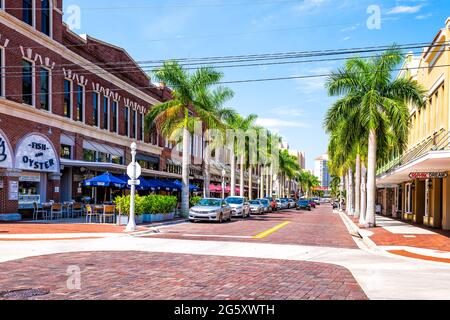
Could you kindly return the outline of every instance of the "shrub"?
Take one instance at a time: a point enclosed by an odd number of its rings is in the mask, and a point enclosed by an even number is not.
[[[130,212],[130,204],[131,196],[129,195],[127,196],[120,196],[116,197],[114,202],[115,202],[117,209],[124,215],[129,216]],[[144,198],[137,195],[135,197],[135,215],[142,215],[144,212],[142,203]]]
[[[198,203],[202,198],[203,197],[195,196],[194,197],[190,197],[190,207],[192,207],[198,204]]]
[[[174,211],[177,205],[177,197],[172,196],[152,195],[144,196],[140,196],[136,195],[135,202],[135,211],[136,215],[147,214],[168,214]],[[129,215],[130,201],[130,196],[120,196],[115,199],[116,207],[125,215]]]

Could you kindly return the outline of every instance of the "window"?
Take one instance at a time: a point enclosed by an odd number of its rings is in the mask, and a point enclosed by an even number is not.
[[[96,154],[95,151],[86,149],[83,149],[83,161],[91,162],[95,162],[96,158]]]
[[[33,26],[33,0],[23,0],[23,21],[28,24],[32,26]]]
[[[22,78],[22,101],[24,104],[33,105],[33,64],[27,60],[23,60],[22,65],[23,65]]]
[[[111,163],[111,155],[107,153],[102,152],[98,152],[97,162],[104,163]]]
[[[76,97],[77,95],[76,106],[76,120],[82,122],[84,118],[84,86],[78,85],[77,86],[77,90]]]
[[[51,18],[50,1],[48,0],[41,0],[41,31],[45,34],[49,36],[51,35],[51,24],[50,20]]]
[[[72,100],[72,83],[70,80],[66,79],[64,81],[64,116],[68,117],[66,118],[71,118]]]
[[[103,101],[103,129],[109,130],[109,101],[108,97],[104,96]]]
[[[49,70],[45,68],[41,68],[40,75],[40,108],[47,111],[50,111],[50,72]]]
[[[72,147],[68,145],[61,145],[61,155],[60,153],[61,158],[66,159],[72,159]]]
[[[137,112],[134,110],[132,110],[132,125],[131,134],[131,138],[136,138],[137,128]]]
[[[3,48],[0,47],[0,96],[4,96],[5,95],[4,90],[4,78],[5,80],[4,73],[4,52]],[[0,0],[0,4],[1,2],[3,0]]]
[[[93,94],[93,115],[92,113],[93,119],[93,125],[97,127],[99,127],[99,114],[98,116],[99,108],[99,93],[95,92]]]
[[[141,114],[139,115],[140,119],[140,128],[139,132],[140,136],[139,135],[139,140],[144,141],[144,135],[145,137],[144,128],[144,120],[145,118],[143,114]]]
[[[117,101],[113,101],[112,104],[111,113],[112,111],[112,121],[111,128],[112,132],[113,132],[117,133],[117,129],[118,125],[117,121],[118,119],[118,105]]]
[[[125,135],[128,136],[129,136],[129,107],[125,107],[124,110],[124,119],[125,131]]]
[[[122,165],[123,163],[123,158],[119,156],[112,156],[111,158],[112,162],[111,160],[112,163]]]

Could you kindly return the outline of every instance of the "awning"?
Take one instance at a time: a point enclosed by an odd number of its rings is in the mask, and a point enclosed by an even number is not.
[[[114,176],[110,173],[106,173],[101,175],[84,181],[84,186],[93,187],[110,187],[121,188],[125,187],[126,183],[122,180]]]
[[[411,172],[445,172],[450,171],[450,151],[446,150],[444,151],[432,151],[421,157],[388,173],[381,175],[377,178],[377,186],[380,187],[388,185],[398,184],[412,180],[409,176]]]
[[[150,156],[138,153],[136,156],[136,161],[143,161],[155,164],[159,164],[160,159],[159,158],[154,156]]]

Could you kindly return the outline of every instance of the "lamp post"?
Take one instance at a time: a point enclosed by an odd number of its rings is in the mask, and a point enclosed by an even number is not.
[[[136,230],[135,215],[135,194],[136,190],[137,170],[136,161],[135,161],[137,146],[135,142],[134,141],[131,145],[131,149],[132,161],[130,165],[132,169],[129,173],[131,181],[131,186],[130,207],[130,211],[129,220],[128,224],[126,228],[126,232],[132,232]]]
[[[226,172],[224,168],[222,171],[222,199],[225,199],[225,187],[226,189],[225,178]]]

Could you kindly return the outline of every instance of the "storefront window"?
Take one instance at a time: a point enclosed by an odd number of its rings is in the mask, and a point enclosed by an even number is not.
[[[95,151],[86,149],[84,149],[83,152],[83,160],[89,162],[95,162],[96,158],[96,156]]]
[[[19,178],[19,208],[27,208],[32,207],[34,202],[41,203],[40,194],[40,174],[29,173],[24,175]]]
[[[112,163],[122,165],[123,163],[123,158],[118,156],[112,156]]]
[[[61,158],[66,159],[72,159],[72,147],[68,145],[61,145],[61,155],[60,153]]]
[[[97,162],[106,163],[111,163],[111,155],[107,153],[99,152],[98,151],[98,155]]]

